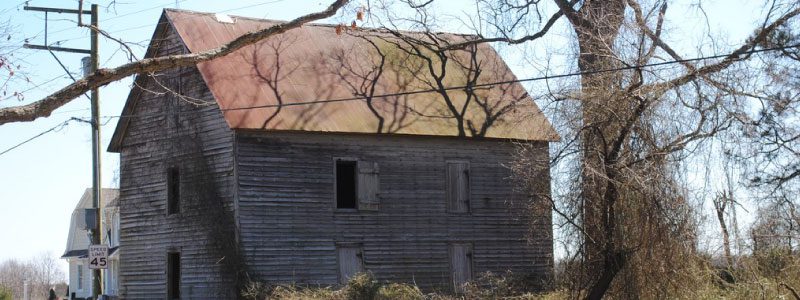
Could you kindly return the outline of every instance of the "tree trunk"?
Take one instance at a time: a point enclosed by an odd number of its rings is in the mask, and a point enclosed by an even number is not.
[[[734,204],[729,199],[729,194],[724,192],[722,194],[718,195],[716,199],[713,200],[714,202],[717,217],[720,227],[723,239],[723,248],[727,266],[726,267],[729,271],[733,266],[733,258],[731,252],[730,241],[730,237],[728,229],[725,220],[725,215],[724,217],[725,210],[728,204]]]
[[[617,158],[611,147],[611,141],[616,139],[625,123],[624,118],[626,109],[630,106],[621,95],[622,81],[620,72],[589,72],[614,68],[620,66],[615,54],[614,43],[621,29],[626,5],[624,0],[586,0],[578,11],[572,10],[565,1],[556,0],[560,9],[564,10],[576,34],[579,50],[578,64],[580,71],[584,73],[581,78],[581,104],[583,124],[581,139],[583,149],[582,170],[583,223],[585,234],[585,262],[588,278],[592,279],[587,299],[601,299],[609,288],[613,280],[625,264],[624,255],[618,249],[619,245],[615,242],[616,223],[615,204],[619,196],[614,181],[614,163]]]

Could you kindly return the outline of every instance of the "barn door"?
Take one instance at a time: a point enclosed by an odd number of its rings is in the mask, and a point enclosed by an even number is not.
[[[379,194],[380,190],[379,175],[379,168],[377,162],[363,161],[358,161],[358,209],[361,210],[378,210],[379,206]]]
[[[452,213],[469,213],[469,196],[470,192],[469,181],[469,166],[468,162],[458,161],[447,162],[446,175],[446,188],[448,207],[448,211]]]
[[[455,292],[460,293],[464,292],[464,284],[472,280],[472,245],[468,243],[456,243],[450,245],[450,255],[451,277],[452,282]]]
[[[346,284],[351,277],[359,273],[364,271],[361,247],[357,246],[337,246],[339,270],[339,280],[340,284]]]

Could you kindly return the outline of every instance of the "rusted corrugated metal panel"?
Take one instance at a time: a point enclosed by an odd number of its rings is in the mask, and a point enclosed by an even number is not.
[[[386,133],[447,136],[458,135],[457,119],[453,117],[441,95],[433,92],[375,98],[370,103],[363,99],[319,103],[320,100],[353,98],[359,95],[353,91],[368,91],[372,85],[370,80],[377,70],[382,53],[386,58],[382,74],[374,85],[374,95],[379,95],[430,89],[431,78],[419,60],[405,57],[388,35],[362,30],[354,30],[338,36],[333,26],[307,25],[239,50],[227,56],[197,65],[223,112],[228,125],[235,129],[254,129],[365,133]],[[483,89],[477,93],[490,109],[507,111],[495,120],[488,119],[485,109],[472,101],[463,115],[463,128],[471,127],[478,129],[489,120],[491,125],[483,137],[550,141],[558,139],[556,132],[520,84],[510,83]],[[182,11],[166,10],[167,17],[191,52],[195,53],[217,47],[243,34],[274,25],[273,21],[234,17],[234,23],[219,22],[214,15]],[[489,45],[479,45],[476,56],[481,72],[479,83],[515,80],[516,78],[494,50]],[[455,62],[469,63],[469,54],[462,50],[446,67],[447,73],[444,82],[446,86],[462,86],[468,73]],[[459,110],[466,99],[464,91],[452,90],[448,94]],[[464,38],[454,35],[442,35],[449,39]],[[361,37],[378,34],[370,38],[373,44]]]

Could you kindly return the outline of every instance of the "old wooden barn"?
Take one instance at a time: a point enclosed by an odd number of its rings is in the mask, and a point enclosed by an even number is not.
[[[451,290],[484,272],[512,272],[529,278],[532,285],[543,284],[553,275],[553,252],[550,209],[531,209],[531,192],[518,192],[509,168],[518,142],[537,147],[535,159],[548,160],[548,143],[559,137],[497,53],[488,45],[469,46],[461,50],[439,50],[443,45],[468,40],[469,35],[400,33],[320,25],[307,25],[240,50],[231,55],[193,67],[137,76],[108,150],[120,153],[120,246],[120,297],[125,298],[234,298],[244,280],[335,286],[356,272],[369,271],[379,280],[413,282],[425,289]],[[198,52],[218,46],[246,32],[276,24],[271,21],[176,10],[165,10],[152,38],[146,57]],[[549,173],[544,169],[536,193],[549,194]]]

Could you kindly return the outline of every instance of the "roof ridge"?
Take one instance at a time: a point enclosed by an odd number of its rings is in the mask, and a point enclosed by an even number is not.
[[[262,22],[287,23],[288,21],[284,20],[250,17],[230,14],[210,12],[204,12],[184,9],[172,8],[164,8],[164,11],[193,14],[198,15],[204,15],[213,17],[217,14],[224,14],[231,17],[239,19]],[[372,31],[388,33],[392,31],[403,33],[422,33],[429,32],[434,34],[453,35],[465,37],[480,37],[477,34],[449,32],[445,31],[429,31],[405,30],[394,30],[386,28],[376,27],[358,27],[359,30]],[[328,23],[311,23],[306,23],[302,26],[327,27],[334,28],[342,24]]]

